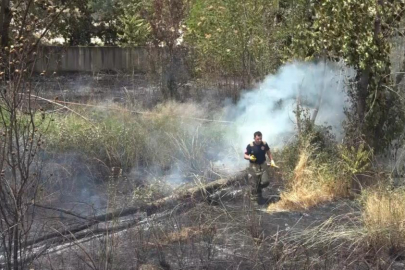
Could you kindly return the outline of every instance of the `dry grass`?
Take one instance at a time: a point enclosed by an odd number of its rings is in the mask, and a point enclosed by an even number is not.
[[[312,156],[313,152],[310,147],[305,147],[301,152],[298,162],[294,170],[294,173],[292,178],[288,184],[288,189],[280,194],[281,200],[274,204],[269,205],[268,212],[299,210],[304,210],[324,202],[330,201],[348,195],[349,185],[350,180],[344,179],[345,175],[335,175],[330,169],[331,164],[326,163],[321,164]]]
[[[388,190],[382,188],[366,192],[363,196],[364,207],[363,214],[364,227],[366,228],[370,244],[378,248],[387,248],[393,251],[393,248],[397,252],[401,250],[405,251],[405,190],[386,191]]]
[[[322,190],[316,190],[302,189],[298,191],[291,191],[282,193],[280,197],[281,199],[280,201],[271,205],[266,209],[270,212],[290,211],[299,210],[309,209],[311,207],[327,201],[331,201],[336,197],[331,194],[327,194]]]
[[[363,191],[361,199],[362,207],[361,214],[355,212],[346,214],[342,216],[332,217],[318,226],[313,227],[306,230],[297,231],[292,237],[293,240],[312,249],[317,248],[329,247],[333,246],[332,252],[344,249],[350,250],[351,256],[365,256],[368,254],[374,254],[376,258],[384,258],[385,266],[390,265],[393,261],[404,258],[405,254],[405,190],[388,190],[385,185],[380,187]],[[383,267],[380,269],[387,269]]]
[[[207,226],[201,226],[185,227],[177,231],[171,232],[166,235],[163,236],[158,242],[160,246],[168,245],[174,243],[185,242],[190,241],[194,238],[204,235],[213,234],[215,234],[215,227]]]

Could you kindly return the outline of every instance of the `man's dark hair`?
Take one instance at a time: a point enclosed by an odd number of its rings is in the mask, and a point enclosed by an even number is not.
[[[262,133],[259,131],[258,131],[254,133],[254,138],[256,138],[256,136],[262,137]]]

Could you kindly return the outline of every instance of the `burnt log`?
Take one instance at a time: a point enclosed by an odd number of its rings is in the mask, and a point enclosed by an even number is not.
[[[244,177],[244,173],[240,174],[229,178],[217,180],[201,186],[195,187],[189,189],[158,200],[155,202],[142,205],[136,207],[132,207],[121,209],[108,213],[91,217],[85,217],[67,210],[39,205],[33,204],[34,207],[39,207],[61,212],[67,214],[86,220],[87,222],[81,225],[68,227],[62,230],[42,236],[38,238],[32,239],[26,243],[26,247],[40,244],[43,242],[52,240],[56,243],[60,243],[66,240],[76,240],[87,237],[90,235],[99,234],[108,230],[103,228],[92,228],[95,230],[91,230],[92,227],[98,224],[108,222],[120,218],[137,214],[146,214],[147,217],[175,206],[181,203],[186,210],[198,203],[208,199],[211,194],[220,189],[222,189],[235,183],[243,181]],[[123,229],[134,226],[140,222],[143,218],[137,218],[127,224],[119,225],[115,228],[113,227],[108,229],[109,232]]]

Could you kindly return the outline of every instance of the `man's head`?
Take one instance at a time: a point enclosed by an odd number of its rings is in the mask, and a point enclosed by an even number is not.
[[[262,133],[259,131],[258,131],[254,133],[254,141],[256,144],[260,144],[262,141]]]

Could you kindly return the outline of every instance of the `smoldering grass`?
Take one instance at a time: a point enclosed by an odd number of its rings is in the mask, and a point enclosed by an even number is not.
[[[56,114],[52,116],[54,120],[46,135],[48,143],[47,150],[57,152],[75,151],[100,160],[109,166],[118,166],[127,171],[135,168],[146,167],[150,168],[157,167],[162,171],[170,171],[180,161],[185,168],[193,173],[201,173],[212,158],[217,158],[217,156],[206,156],[206,153],[215,153],[215,147],[223,141],[221,134],[221,125],[217,123],[202,123],[196,120],[182,117],[203,117],[207,112],[196,104],[188,104],[167,103],[158,106],[147,114],[134,114],[116,105],[117,110],[101,110],[97,108],[77,107],[78,111],[93,121],[92,124],[74,114],[69,113],[63,114]]]

